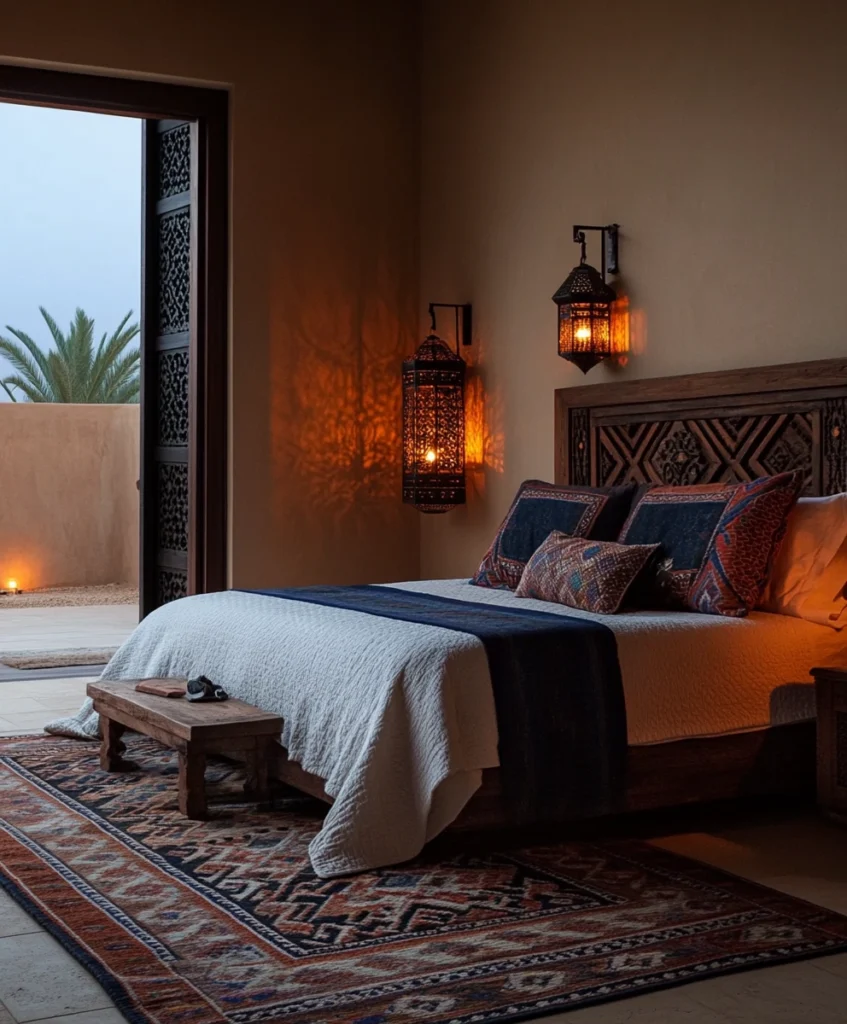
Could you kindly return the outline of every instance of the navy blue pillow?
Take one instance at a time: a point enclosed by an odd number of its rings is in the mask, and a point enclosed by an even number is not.
[[[672,557],[676,569],[687,571],[698,571],[712,542],[713,535],[728,503],[727,493],[717,493],[712,501],[708,496],[695,500],[682,488],[676,488],[680,493],[678,502],[661,501],[641,502],[626,527],[625,543],[630,544],[655,543],[659,537],[665,554]],[[657,497],[662,499],[669,488],[656,488]]]
[[[769,573],[772,559],[785,530],[785,521],[796,500],[801,483],[799,474],[790,472],[745,482],[678,486],[664,485],[653,488],[636,503],[619,539],[624,545],[661,543],[663,561],[654,579],[645,578],[646,588],[633,596],[645,607],[685,608],[710,614],[743,616],[756,605]]]
[[[635,484],[606,488],[559,486],[531,479],[522,484],[492,544],[471,581],[475,585],[499,589],[516,589],[526,564],[553,530],[572,536],[615,542],[630,511],[637,488]]]

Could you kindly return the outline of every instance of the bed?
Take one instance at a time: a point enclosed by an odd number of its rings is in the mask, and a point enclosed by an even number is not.
[[[108,679],[205,671],[237,696],[283,716],[287,723],[275,768],[277,777],[333,805],[310,853],[317,873],[326,877],[405,860],[446,827],[475,829],[563,821],[609,812],[603,802],[573,807],[553,799],[516,810],[495,707],[485,645],[473,634],[450,630],[420,614],[416,622],[363,607],[339,606],[334,594],[317,597],[292,592],[207,594],[172,603],[147,618],[105,670]],[[468,585],[468,580],[440,580],[367,588],[362,600],[465,607],[470,601],[482,616],[501,617],[517,605],[528,618],[594,621],[597,631],[614,634],[627,713],[618,811],[633,811],[743,795],[792,793],[808,789],[814,776],[814,705],[809,669],[838,659],[845,645],[836,629],[758,611],[743,620],[669,611],[598,616]],[[847,427],[847,362],[829,360],[789,366],[565,389],[556,392],[556,481],[580,484],[685,483],[751,479],[791,469],[802,470],[806,495],[847,491],[844,431]],[[524,746],[543,745],[541,733],[524,730]],[[564,793],[570,784],[566,772],[551,782]]]

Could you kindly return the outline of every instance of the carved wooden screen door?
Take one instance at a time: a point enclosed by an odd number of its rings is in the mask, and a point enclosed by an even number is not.
[[[219,590],[226,586],[228,251],[228,93],[224,90],[0,64],[0,97],[3,101],[136,117],[143,123],[141,406],[141,612],[144,616],[161,604],[184,595]]]
[[[207,140],[203,121],[151,120],[145,121],[144,149],[143,291],[144,297],[142,401],[141,552],[141,615],[146,615],[160,605],[183,596],[224,587],[224,562],[219,556],[225,545],[223,511],[217,498],[226,485],[219,470],[225,444],[225,408],[215,408],[209,397],[222,390],[208,385],[208,362],[210,253],[207,245],[210,205]]]

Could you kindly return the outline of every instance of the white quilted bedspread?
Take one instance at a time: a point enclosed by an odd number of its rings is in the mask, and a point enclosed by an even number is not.
[[[104,679],[205,674],[236,696],[285,718],[283,741],[292,759],[323,779],[334,802],[309,852],[319,876],[330,877],[408,860],[456,817],[480,784],[482,769],[498,765],[496,720],[485,652],[481,641],[467,634],[295,601],[237,592],[192,597],[166,605],[145,619],[105,668]],[[833,629],[760,612],[742,620],[672,612],[595,616],[543,602],[519,599],[509,592],[470,587],[464,579],[399,584],[395,586],[456,598],[600,619],[616,633],[627,707],[629,743],[640,744],[758,728],[814,715],[809,668],[844,651],[844,642]]]
[[[496,720],[484,646],[474,636],[301,602],[237,592],[191,597],[163,606],[144,620],[108,664],[103,677],[115,680],[157,676],[207,675],[234,696],[284,717],[283,741],[291,758],[308,771],[325,779],[326,792],[335,799],[321,830],[310,846],[311,861],[319,876],[330,877],[408,860],[453,820],[480,784],[482,768],[498,765]]]
[[[746,619],[677,612],[644,612],[597,615],[546,602],[515,598],[514,593],[468,586],[464,580],[443,580],[400,584],[403,588],[467,600],[468,590],[476,601],[525,607],[604,622],[615,633],[626,701],[628,740],[631,745],[651,744],[681,739],[748,731],[815,717],[814,688],[809,672],[813,666],[841,661],[847,654],[847,630],[842,632],[793,617],[753,611]]]

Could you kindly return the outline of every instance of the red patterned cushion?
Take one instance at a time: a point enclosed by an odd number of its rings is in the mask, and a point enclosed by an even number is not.
[[[605,488],[556,485],[530,479],[522,484],[498,532],[471,583],[478,586],[502,589],[514,589],[518,584],[527,561],[554,529],[568,535],[605,540],[616,540],[637,492],[636,484]]]
[[[591,612],[612,614],[618,611],[631,585],[659,549],[660,545],[630,545],[574,538],[554,530],[532,556],[526,566],[516,591],[516,596],[550,601]]]
[[[683,487],[659,486],[645,493],[632,512],[621,533],[620,541],[629,544],[661,543],[664,557],[670,561],[670,588],[678,606],[706,613],[739,617],[747,614],[757,603],[766,583],[772,562],[784,534],[787,518],[797,499],[802,482],[801,473],[785,473],[740,484],[726,483]]]

